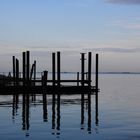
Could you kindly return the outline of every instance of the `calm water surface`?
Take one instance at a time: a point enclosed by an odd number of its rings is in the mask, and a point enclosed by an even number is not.
[[[95,107],[95,97],[93,94],[91,97],[91,109],[89,112],[87,99],[85,100],[84,109],[83,108],[84,114],[81,113],[81,95],[62,95],[60,102],[60,111],[56,102],[54,106],[52,104],[52,96],[48,94],[46,104],[44,107],[42,100],[42,96],[38,95],[35,99],[30,98],[30,103],[23,106],[23,96],[21,95],[18,102],[15,102],[16,98],[15,97],[13,101],[13,96],[0,96],[0,139],[3,140],[27,139],[36,140],[40,140],[49,139],[47,140],[56,139],[61,139],[68,140],[73,139],[88,140],[92,139],[105,140],[135,140],[140,139],[140,75],[117,75],[102,74],[100,76],[99,85],[100,89],[99,96],[99,112],[98,121],[97,119]]]

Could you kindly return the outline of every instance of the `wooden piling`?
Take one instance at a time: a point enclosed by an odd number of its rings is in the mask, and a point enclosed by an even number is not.
[[[81,53],[81,81],[82,79],[81,85],[84,86],[84,73],[85,69],[84,71],[85,65],[85,53]]]
[[[34,81],[37,79],[36,78],[36,59],[34,62]],[[34,83],[34,87],[35,85],[35,81]]]
[[[15,87],[15,73],[16,69],[15,66],[16,68],[15,60],[15,56],[11,57],[13,58],[13,82]]]
[[[26,53],[26,58],[27,70],[27,81],[29,85],[29,81],[30,71],[30,52],[28,50]]]
[[[59,88],[60,86],[60,81],[61,77],[60,72],[60,52],[57,52],[57,79],[58,83],[57,84]]]
[[[91,86],[91,66],[92,62],[91,57],[92,59],[92,53],[90,52],[88,52],[88,82],[89,80],[88,86]]]
[[[55,65],[55,53],[52,53],[52,79],[53,83],[52,81],[53,86],[55,86],[55,70],[56,72]]]
[[[98,54],[96,54],[96,75],[95,73],[96,78],[95,76],[96,82],[96,86],[95,84],[97,91],[98,89]]]
[[[19,61],[20,60],[16,59],[16,86],[20,85],[19,84]]]
[[[22,55],[22,74],[23,82],[23,86],[25,86],[25,71],[26,73],[25,66],[26,68],[25,63],[25,52],[23,52]]]

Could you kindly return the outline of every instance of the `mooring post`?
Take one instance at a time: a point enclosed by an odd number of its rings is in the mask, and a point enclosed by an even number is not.
[[[59,88],[60,86],[60,77],[61,79],[60,75],[61,77],[60,72],[60,52],[57,52],[57,78],[58,84],[57,84]]]
[[[91,57],[92,59],[92,53],[90,52],[88,52],[88,85],[90,88],[91,84],[91,66],[92,62]]]
[[[85,62],[85,53],[81,53],[81,81],[82,79],[81,85],[84,86],[84,73],[85,69],[84,71],[85,64],[84,60]]]
[[[28,50],[26,53],[27,65],[27,84],[29,87],[29,83],[30,71],[30,52]]]
[[[36,77],[36,59],[34,62],[34,87],[35,85],[36,81],[35,83]]]
[[[18,87],[19,83],[19,61],[20,60],[16,59],[16,84]]]
[[[98,91],[98,54],[96,54],[96,76],[95,74],[96,78],[95,76],[96,82],[96,88]]]
[[[56,72],[55,65],[55,53],[52,53],[52,79],[53,83],[52,81],[53,86],[55,86],[55,70]]]
[[[25,61],[25,52],[23,52],[22,55],[22,64],[23,62],[22,67],[22,74],[23,82],[23,86],[25,86],[25,70],[26,66]]]
[[[15,87],[15,77],[16,67],[15,56],[13,56],[13,81]]]

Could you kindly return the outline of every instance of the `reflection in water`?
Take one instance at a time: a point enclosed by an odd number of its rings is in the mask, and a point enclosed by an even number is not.
[[[24,94],[22,97],[22,101],[23,99],[22,104],[22,130],[27,130],[26,136],[29,136],[28,131],[30,126],[29,121],[29,107],[30,109],[29,102],[30,101],[29,98],[30,98],[29,94]]]
[[[66,101],[60,99],[60,93],[57,92],[55,93],[56,92],[52,93],[51,101],[52,109],[52,135],[57,135],[59,138],[61,126],[60,124],[61,119],[61,115],[60,110],[61,104],[66,104],[66,102],[70,103],[71,104],[75,104],[73,103],[79,104],[78,100],[74,99],[70,101],[69,99],[66,99]],[[85,94],[81,94],[81,130],[85,129],[86,124],[87,124],[87,128],[86,129],[89,134],[92,132],[92,125],[91,100],[91,92]],[[22,131],[23,129],[26,133],[26,136],[29,136],[29,131],[28,131],[30,127],[30,104],[32,103],[36,104],[37,98],[35,94],[23,94],[22,97]],[[47,106],[48,102],[47,99],[47,95],[46,93],[42,93],[42,98],[41,103],[43,106],[43,120],[44,122],[48,122],[48,113]],[[17,95],[13,95],[12,111],[13,121],[17,113],[19,104],[19,95],[15,94]],[[98,102],[97,98],[98,94],[97,92],[95,95],[95,123],[97,127],[98,125]],[[85,118],[87,118],[87,122],[85,122]],[[86,115],[88,116],[85,116]]]
[[[18,107],[19,99],[19,95],[13,95],[13,105],[12,109],[13,108],[12,112],[13,120],[16,114],[17,116]]]

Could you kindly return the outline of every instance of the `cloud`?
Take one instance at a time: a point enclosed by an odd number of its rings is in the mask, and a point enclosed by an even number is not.
[[[140,0],[105,0],[106,2],[114,4],[136,4],[134,5],[140,4]]]
[[[102,53],[107,52],[120,53],[136,53],[140,52],[140,48],[90,48],[88,49],[89,48],[85,49],[85,50],[97,52],[104,52]]]

